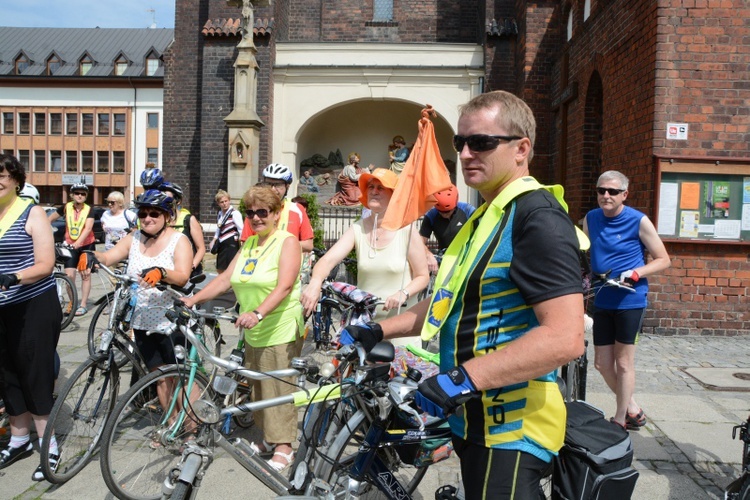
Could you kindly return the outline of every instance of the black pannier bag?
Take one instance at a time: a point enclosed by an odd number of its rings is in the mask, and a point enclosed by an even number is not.
[[[582,401],[567,403],[567,425],[565,443],[554,461],[552,498],[563,500],[585,500],[589,499],[612,500],[627,500],[631,498],[639,473],[631,467],[633,456],[633,449],[628,431],[604,418],[604,414],[596,408]]]

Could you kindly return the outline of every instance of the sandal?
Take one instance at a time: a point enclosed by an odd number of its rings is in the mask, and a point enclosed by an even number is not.
[[[250,448],[258,455],[268,455],[274,452],[275,445],[269,443],[262,439],[259,443],[253,442],[250,444]]]
[[[292,462],[294,458],[294,452],[292,451],[289,453],[284,453],[279,451],[275,451],[272,458],[266,462],[277,472],[281,472],[285,470]],[[284,461],[275,461],[272,459],[276,457],[280,457]]]
[[[618,425],[619,426],[623,429],[627,431],[628,430],[626,424],[622,424],[618,422],[613,418],[615,417],[611,417],[609,421],[614,424]]]
[[[81,306],[76,310],[75,315],[77,317],[79,317],[84,315],[87,314],[88,310],[86,307],[82,306]]]
[[[626,412],[626,426],[628,430],[638,430],[646,424],[646,418],[642,409],[640,409],[638,413],[634,415]]]

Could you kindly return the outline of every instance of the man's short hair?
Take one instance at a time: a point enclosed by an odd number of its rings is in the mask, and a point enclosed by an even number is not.
[[[619,183],[621,189],[627,190],[629,185],[629,180],[625,175],[618,171],[612,170],[603,172],[598,179],[597,184],[597,188],[603,181],[615,181]]]
[[[528,156],[528,162],[532,160],[535,141],[536,125],[535,119],[532,111],[524,101],[511,93],[504,91],[493,91],[478,95],[459,108],[459,116],[478,112],[487,109],[499,108],[498,118],[500,127],[509,135],[527,137],[531,143],[531,149]]]

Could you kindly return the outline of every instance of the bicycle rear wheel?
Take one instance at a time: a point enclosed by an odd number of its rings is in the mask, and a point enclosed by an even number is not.
[[[115,404],[119,387],[119,372],[116,366],[109,366],[107,354],[103,354],[88,359],[76,369],[60,393],[51,411],[41,445],[41,462],[45,478],[51,483],[62,484],[77,474],[89,461],[96,449],[108,417]],[[53,472],[49,466],[49,443],[54,434],[61,454],[57,470]]]
[[[348,480],[348,473],[357,455],[369,426],[365,413],[360,410],[349,419],[343,426],[324,457],[316,465],[316,477],[326,480],[332,487],[335,495],[346,488]],[[427,467],[416,467],[402,462],[393,446],[378,449],[378,455],[409,495],[414,492],[426,473]],[[374,499],[382,498],[383,494],[378,490],[373,478],[367,475],[366,483],[361,486],[360,499]]]
[[[137,382],[117,403],[103,432],[102,441],[101,471],[106,484],[112,493],[120,499],[133,500],[157,499],[161,497],[162,483],[171,469],[180,459],[179,448],[189,434],[184,423],[181,429],[174,431],[170,429],[170,420],[157,397],[157,387],[167,383],[175,389],[168,392],[167,401],[164,407],[169,408],[173,402],[179,407],[187,404],[189,369],[172,365],[149,374]],[[202,395],[208,390],[208,380],[198,371],[195,377],[195,384]],[[186,415],[185,424],[189,423],[190,416]]]
[[[56,287],[63,315],[62,317],[61,330],[67,328],[74,319],[78,303],[77,290],[70,278],[65,273],[57,272],[55,274]]]

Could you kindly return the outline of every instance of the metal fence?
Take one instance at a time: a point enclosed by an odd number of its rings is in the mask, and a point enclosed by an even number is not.
[[[341,236],[348,227],[362,216],[362,207],[334,207],[321,205],[318,212],[324,233],[323,237],[325,248],[330,248]]]

